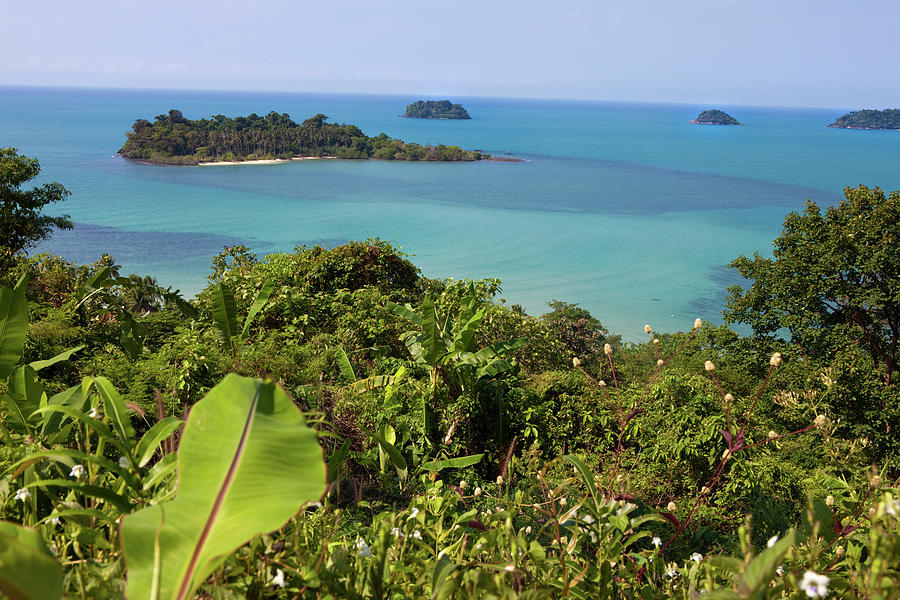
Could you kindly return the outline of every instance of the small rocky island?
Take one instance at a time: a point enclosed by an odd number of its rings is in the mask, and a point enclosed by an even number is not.
[[[405,112],[402,116],[408,118],[433,119],[472,119],[465,108],[460,104],[452,104],[449,100],[431,101],[427,101],[419,100],[407,106]]]
[[[369,137],[354,125],[328,123],[325,115],[317,114],[297,124],[288,114],[272,111],[263,117],[256,114],[231,118],[216,114],[208,119],[191,120],[184,117],[181,111],[173,109],[166,114],[159,115],[152,121],[136,119],[119,154],[123,157],[162,165],[189,165],[274,162],[315,158],[370,159],[416,161],[474,161],[491,158],[487,153],[466,150],[454,145],[419,145],[392,138],[384,133]]]
[[[721,110],[711,109],[709,110],[705,110],[698,115],[697,118],[691,120],[690,123],[694,124],[715,125],[742,125],[735,118]]]
[[[864,129],[896,130],[900,129],[900,109],[868,110],[853,111],[842,116],[827,126],[835,128]]]

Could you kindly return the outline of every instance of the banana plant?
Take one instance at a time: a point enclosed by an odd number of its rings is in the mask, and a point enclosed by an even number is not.
[[[236,549],[254,537],[280,528],[307,502],[318,500],[325,492],[326,470],[315,432],[306,425],[302,414],[290,396],[276,383],[230,374],[191,409],[177,455],[177,489],[174,499],[145,508],[122,518],[121,541],[128,569],[126,596],[129,600],[183,600],[193,597],[199,585]]]
[[[7,522],[0,522],[0,594],[15,600],[55,600],[61,598],[63,593],[63,576],[61,567],[46,547],[38,531]]]
[[[486,313],[486,307],[480,307],[474,284],[470,283],[465,296],[461,300],[455,321],[449,313],[442,324],[433,297],[426,295],[419,314],[408,305],[400,305],[389,301],[386,306],[395,313],[416,325],[418,329],[407,332],[403,338],[408,350],[415,361],[429,369],[430,377],[429,394],[423,398],[422,413],[423,427],[427,434],[431,429],[433,407],[440,377],[456,389],[459,395],[473,395],[478,384],[484,380],[514,369],[514,364],[507,358],[512,352],[528,343],[527,338],[516,338],[512,340],[498,342],[478,350],[476,344],[476,336]]]
[[[213,316],[216,327],[226,345],[233,354],[245,343],[249,336],[250,327],[257,314],[262,310],[272,294],[275,283],[270,279],[265,281],[253,302],[247,315],[244,320],[242,329],[238,331],[237,309],[233,291],[225,282],[220,282],[212,288],[212,300]]]

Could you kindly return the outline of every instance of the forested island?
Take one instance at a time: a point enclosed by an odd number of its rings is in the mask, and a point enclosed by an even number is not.
[[[723,111],[714,109],[705,110],[698,115],[697,118],[691,120],[690,123],[695,124],[718,125],[742,125],[734,117]]]
[[[893,109],[877,110],[865,109],[867,110],[854,111],[846,114],[838,118],[827,127],[839,128],[862,129],[884,129],[893,130],[900,129],[900,109]]]
[[[286,113],[269,112],[265,117],[254,114],[232,118],[217,114],[209,119],[189,120],[179,110],[173,109],[166,114],[157,116],[153,122],[141,118],[135,121],[119,154],[126,158],[167,165],[195,165],[205,163],[264,160],[283,160],[321,157],[418,161],[474,161],[491,157],[478,151],[468,151],[454,145],[425,146],[391,138],[385,132],[371,138],[354,125],[327,123],[326,115],[318,114],[298,124]]]
[[[430,119],[456,119],[461,120],[472,119],[465,108],[460,104],[452,104],[449,100],[431,101],[426,101],[420,100],[407,106],[403,117],[411,118]]]

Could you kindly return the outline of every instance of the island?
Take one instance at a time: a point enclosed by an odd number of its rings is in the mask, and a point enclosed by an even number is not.
[[[408,118],[431,119],[472,119],[463,106],[459,104],[452,104],[449,100],[431,101],[427,101],[419,100],[407,106],[405,112],[402,116]]]
[[[125,158],[163,165],[193,165],[256,162],[275,162],[316,158],[371,159],[417,161],[474,161],[492,158],[486,153],[466,150],[454,145],[425,146],[391,138],[385,132],[371,138],[354,125],[327,123],[326,115],[318,114],[298,124],[285,113],[270,112],[264,117],[254,114],[232,118],[217,114],[209,119],[189,120],[176,108],[157,116],[153,122],[143,119],[135,121],[119,154]]]
[[[832,123],[826,126],[835,128],[864,129],[896,130],[900,129],[900,109],[891,109],[879,110],[865,109],[867,110],[854,111],[846,114],[838,118]]]
[[[690,123],[694,124],[715,125],[742,125],[735,118],[721,110],[711,109],[709,110],[705,110],[698,115],[697,118],[691,120]]]

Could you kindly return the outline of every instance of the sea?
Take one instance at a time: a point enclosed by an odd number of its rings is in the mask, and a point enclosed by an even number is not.
[[[500,278],[503,299],[539,316],[553,299],[579,304],[628,341],[642,340],[644,323],[661,332],[688,331],[697,317],[720,324],[730,285],[747,285],[727,264],[740,255],[770,255],[787,213],[802,210],[810,198],[822,207],[839,203],[844,186],[866,185],[900,190],[900,132],[832,129],[825,125],[857,106],[830,109],[465,97],[449,98],[467,108],[472,120],[424,120],[400,118],[406,106],[422,96],[29,87],[0,86],[0,144],[41,160],[39,183],[57,180],[73,193],[66,201],[45,208],[48,214],[69,214],[75,230],[56,232],[32,252],[51,252],[84,264],[111,253],[125,272],[151,276],[191,297],[206,285],[212,257],[228,245],[245,244],[259,256],[316,244],[332,247],[353,239],[382,238],[401,248],[428,278]],[[454,144],[522,162],[429,163],[346,160],[316,160],[260,165],[171,167],[124,160],[116,154],[135,118],[151,119],[176,107],[188,118],[278,112],[300,121],[320,112],[334,122],[355,124],[370,136],[381,133],[419,144]],[[689,121],[706,108],[720,108],[736,117],[743,126],[690,125]]]

